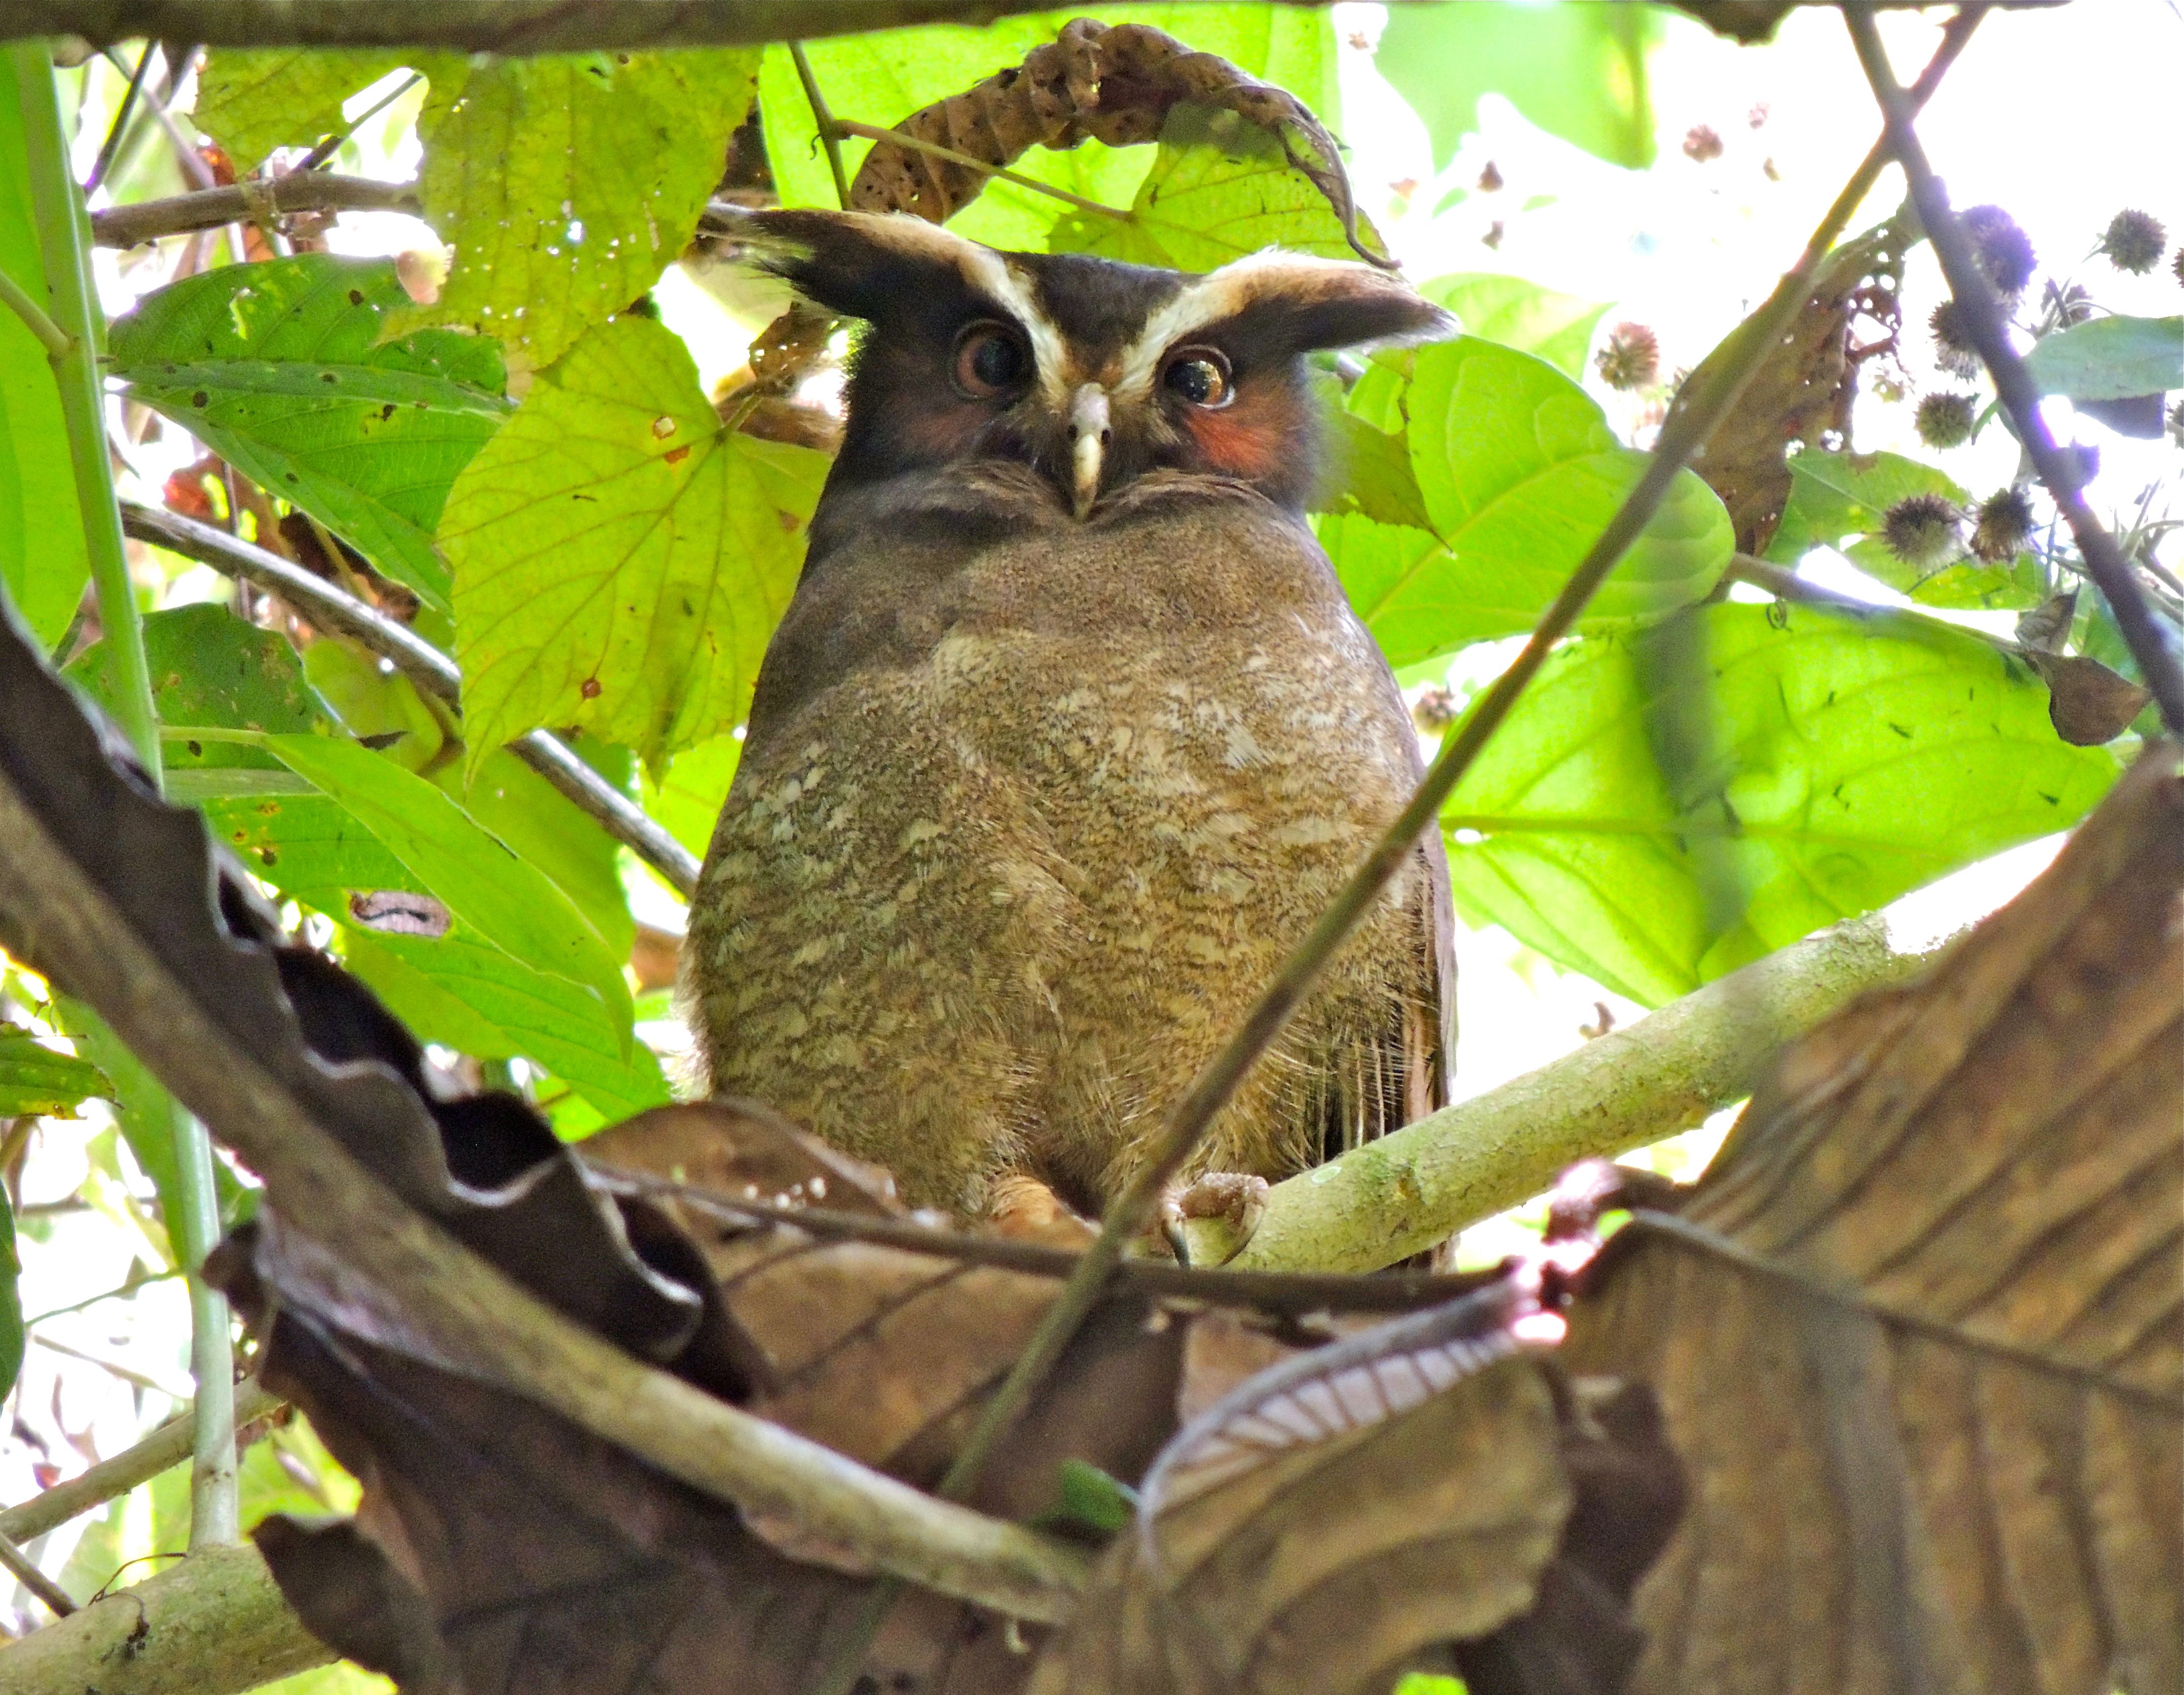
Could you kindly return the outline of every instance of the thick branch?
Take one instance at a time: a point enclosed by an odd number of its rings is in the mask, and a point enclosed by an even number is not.
[[[452,706],[459,706],[461,675],[454,661],[404,625],[287,560],[184,516],[124,500],[121,516],[126,534],[199,561],[280,597],[322,629],[343,635],[393,661],[420,691]],[[511,744],[510,748],[580,809],[650,866],[688,900],[695,892],[699,863],[670,833],[581,760],[564,742],[546,731],[532,731]]]
[[[763,1518],[785,1519],[886,1573],[1014,1615],[1051,1622],[1065,1617],[1083,1583],[1088,1561],[1079,1550],[926,1495],[649,1366],[557,1314],[536,1296],[402,1202],[315,1118],[310,1098],[255,1051],[245,1051],[52,835],[13,780],[0,773],[0,912],[11,934],[28,935],[30,960],[89,1002],[144,1062],[262,1176],[281,1224],[308,1241],[337,1245],[358,1298],[369,1295],[387,1331],[428,1358],[460,1362],[466,1373],[531,1400],[700,1491]]]
[[[0,28],[7,35],[76,35],[102,44],[136,37],[197,42],[214,46],[428,47],[508,53],[533,53],[621,47],[746,44],[795,40],[944,21],[977,23],[1048,8],[1051,0],[10,0]],[[2059,0],[1997,0],[2003,6],[2049,6]],[[1931,0],[1880,0],[1890,8],[1927,5]],[[1828,3],[1830,0],[1795,0],[1797,4]]]
[[[395,210],[416,215],[421,208],[415,182],[392,183],[318,171],[298,171],[270,181],[237,184],[112,208],[92,214],[92,237],[96,246],[125,248],[164,237],[220,227],[231,223],[306,212],[349,210]]]
[[[0,1695],[53,1695],[56,1692],[96,1691],[100,1695],[232,1695],[333,1660],[335,1653],[308,1633],[280,1592],[257,1549],[245,1545],[210,1549],[169,1567],[136,1586],[118,1591],[7,1647],[0,1654]]]
[[[1367,1272],[1393,1263],[1548,1187],[1563,1168],[1585,1157],[1610,1157],[1697,1125],[1712,1112],[1750,1094],[1776,1050],[1864,991],[1905,981],[1932,957],[1892,952],[1882,920],[1871,917],[1836,926],[1772,954],[1557,1061],[1485,1095],[1452,1106],[1271,1190],[1264,1219],[1228,1269]],[[1192,1224],[1194,1252],[1217,1259],[1226,1246],[1213,1220]]]

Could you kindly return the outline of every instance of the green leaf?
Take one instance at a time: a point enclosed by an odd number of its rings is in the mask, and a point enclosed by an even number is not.
[[[1271,246],[1336,259],[1357,257],[1333,209],[1309,179],[1290,165],[1281,139],[1227,110],[1184,102],[1172,109],[1163,125],[1157,154],[1133,199],[1128,223],[1073,209],[1055,224],[1049,243],[1055,251],[1083,251],[1132,262],[1203,273]],[[1379,237],[1361,214],[1358,231],[1367,248],[1384,251]]]
[[[1138,1504],[1135,1492],[1106,1471],[1081,1459],[1063,1459],[1056,1471],[1057,1503],[1039,1522],[1090,1530],[1106,1536],[1119,1533],[1134,1521]]]
[[[276,146],[314,146],[326,135],[344,132],[343,103],[391,71],[412,64],[420,56],[382,50],[254,49],[216,48],[200,72],[194,118],[196,125],[220,145],[238,172],[253,170]]]
[[[162,725],[216,727],[265,732],[305,732],[320,721],[296,652],[282,635],[244,622],[217,604],[202,603],[146,614],[142,624],[155,713]],[[254,748],[218,740],[167,740],[162,757],[170,770],[216,769],[278,770],[278,761]],[[112,705],[111,650],[103,639],[70,663],[63,675],[102,704]]]
[[[13,1389],[21,1366],[26,1340],[20,1287],[20,1268],[12,1206],[4,1191],[0,1191],[0,1394]]]
[[[1465,333],[1539,356],[1575,380],[1582,378],[1594,329],[1607,306],[1556,293],[1520,278],[1506,275],[1465,273],[1446,276],[1420,284],[1420,293],[1456,315]]]
[[[436,75],[419,123],[426,153],[419,185],[427,221],[457,251],[437,302],[399,310],[395,325],[451,324],[496,336],[526,369],[552,363],[583,332],[642,296],[687,245],[721,170],[729,136],[749,110],[758,61],[756,49],[736,48],[481,59]]]
[[[1457,904],[1475,920],[1498,923],[1540,952],[1653,1006],[1822,926],[1870,910],[1971,861],[2075,823],[2111,785],[2120,767],[2113,752],[2061,743],[2048,722],[2047,691],[2027,670],[1983,643],[1926,619],[1722,603],[1699,610],[1706,644],[1702,701],[1678,703],[1711,722],[1718,761],[1698,778],[1702,804],[1685,811],[1673,803],[1653,756],[1634,642],[1622,633],[1588,637],[1553,655],[1446,805],[1442,815]],[[1710,927],[1697,866],[1700,849],[1724,850],[1745,903],[1732,923]]]
[[[1647,51],[1662,38],[1662,21],[1654,11],[1631,4],[1545,6],[1468,0],[1464,3],[1391,7],[1376,58],[1378,68],[1425,122],[1432,139],[1436,168],[1446,167],[1463,132],[1478,128],[1477,105],[1482,94],[1499,92],[1530,121],[1614,164],[1640,170],[1652,164],[1656,150],[1646,65]]]
[[[208,801],[200,810],[214,838],[237,855],[249,872],[270,884],[281,893],[346,923],[348,893],[392,889],[424,892],[423,886],[366,827],[331,796],[314,791],[309,795],[226,798]]]
[[[1924,605],[1972,610],[2025,609],[2039,604],[2046,591],[2036,563],[2026,555],[2006,566],[1991,566],[1968,557],[1920,567],[1901,560],[1880,536],[1887,510],[1903,499],[1919,494],[1936,494],[1962,509],[1971,503],[1968,493],[1940,469],[1893,454],[1853,454],[1812,449],[1796,454],[1788,461],[1793,485],[1781,521],[1765,553],[1769,560],[1793,566],[1814,548],[1837,549],[1867,574]]]
[[[1351,393],[1350,410],[1377,428],[1403,432],[1430,532],[1351,516],[1320,520],[1319,532],[1356,609],[1398,668],[1482,639],[1529,629],[1640,477],[1647,456],[1619,446],[1598,405],[1568,378],[1540,360],[1473,337],[1379,358]],[[1735,549],[1731,524],[1718,498],[1693,473],[1679,473],[1660,509],[1592,601],[1581,629],[1660,614],[1697,599],[1712,588]]]
[[[595,330],[535,382],[524,406],[458,480],[439,536],[454,570],[458,644],[473,764],[492,749],[539,725],[578,726],[601,740],[632,746],[655,769],[671,752],[730,728],[744,716],[765,645],[792,594],[802,558],[803,532],[829,462],[823,454],[727,431],[702,393],[688,351],[670,331],[644,318],[622,318]]]
[[[343,946],[348,965],[420,1036],[487,1060],[521,1057],[536,1062],[576,1088],[610,1122],[668,1101],[670,1093],[656,1058],[641,1042],[627,1041],[626,1014],[618,1041],[591,995],[562,979],[529,969],[459,923],[443,936],[433,939],[372,933],[351,925],[343,930]]]
[[[1329,493],[1321,510],[1340,514],[1361,514],[1384,527],[1401,527],[1424,532],[1430,523],[1411,461],[1407,441],[1403,434],[1383,432],[1347,410],[1332,410],[1326,420],[1325,448],[1329,471]]]
[[[641,795],[645,810],[691,852],[704,858],[739,760],[742,739],[733,733],[709,739],[673,756],[657,785],[644,778]]]
[[[1061,11],[1000,20],[982,26],[945,25],[830,37],[805,44],[815,78],[834,116],[889,128],[933,102],[961,93],[994,72],[1019,64],[1030,49],[1051,41],[1072,17],[1150,25],[1295,93],[1333,130],[1340,130],[1334,35],[1326,15],[1283,5],[1173,5]],[[760,94],[772,167],[783,204],[834,207],[836,195],[812,114],[786,47],[770,47],[760,73]],[[1128,207],[1154,159],[1150,148],[1112,149],[1091,142],[1069,153],[1034,148],[1011,169],[1118,209]],[[1006,250],[1045,251],[1056,223],[1071,214],[1062,202],[996,181],[957,217],[952,226],[967,237]],[[872,143],[848,138],[840,144],[845,171],[852,179]]]
[[[270,736],[265,744],[283,762],[339,801],[421,884],[485,938],[527,965],[589,989],[625,1031],[631,1016],[621,962],[572,902],[542,871],[518,856],[470,818],[453,800],[426,780],[352,741],[324,735]]]
[[[44,1045],[31,1032],[15,1026],[0,1024],[0,1118],[33,1116],[74,1117],[81,1102],[90,1098],[112,1098],[113,1086],[94,1064]]]
[[[313,255],[222,269],[159,289],[114,326],[111,351],[132,396],[176,421],[272,493],[309,512],[437,606],[446,607],[449,580],[431,539],[450,485],[509,412],[499,346],[490,339],[432,330],[376,345],[391,312],[408,301],[391,262]]]
[[[499,749],[488,756],[465,788],[452,764],[439,774],[440,785],[460,802],[471,817],[553,881],[596,930],[614,958],[627,959],[635,934],[620,873],[619,845],[600,825],[510,751]],[[609,768],[603,772],[617,788],[626,788],[633,762],[625,749],[602,750],[587,739],[577,744],[580,752],[604,755]]]
[[[383,667],[378,656],[338,637],[321,637],[304,654],[304,667],[311,683],[354,738],[371,740],[382,754],[407,770],[422,772],[439,760],[448,736],[440,719],[405,675]]]
[[[50,650],[59,644],[75,616],[90,569],[56,380],[42,345],[14,313],[0,307],[0,594],[16,609],[38,640]],[[0,75],[0,269],[38,303],[47,297],[31,204],[21,114],[14,77]]]
[[[2184,387],[2184,315],[2157,319],[2111,315],[2063,328],[2041,338],[2025,356],[2025,367],[2042,394],[2065,396],[2077,401],[2130,399]]]

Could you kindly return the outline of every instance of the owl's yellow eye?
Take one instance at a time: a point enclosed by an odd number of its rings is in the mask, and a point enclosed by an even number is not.
[[[1234,393],[1230,367],[1226,358],[1215,348],[1204,348],[1187,349],[1168,363],[1162,378],[1167,389],[1194,406],[1211,410],[1224,407],[1233,399]]]
[[[1031,373],[1031,355],[1018,335],[1006,326],[987,321],[970,326],[957,338],[953,373],[956,389],[968,399],[984,399],[1004,398],[1022,388]]]

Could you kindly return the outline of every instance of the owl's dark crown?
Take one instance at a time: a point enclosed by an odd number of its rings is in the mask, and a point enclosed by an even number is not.
[[[1446,333],[1451,321],[1401,280],[1369,266],[1267,250],[1201,276],[1082,255],[1000,253],[909,216],[783,210],[754,215],[749,236],[768,266],[816,304],[866,323],[850,367],[845,437],[827,488],[833,493],[946,466],[1000,462],[1032,467],[1080,520],[1150,472],[1181,473],[1246,485],[1288,510],[1300,509],[1317,475],[1316,429],[1301,360],[1310,351]]]

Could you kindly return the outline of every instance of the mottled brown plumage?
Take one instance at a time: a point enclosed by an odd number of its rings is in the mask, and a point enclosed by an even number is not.
[[[1000,1179],[1030,1175],[1086,1212],[1112,1196],[1173,1101],[1411,793],[1420,771],[1414,732],[1394,681],[1301,515],[1315,465],[1301,352],[1433,329],[1440,317],[1401,284],[1361,266],[1264,255],[1201,280],[1086,259],[994,254],[911,220],[782,213],[756,222],[775,266],[816,301],[870,323],[852,375],[846,440],[814,522],[805,576],[764,664],[741,761],[692,910],[685,992],[715,1091],[763,1098],[850,1151],[890,1167],[911,1202],[979,1215]],[[1223,1115],[1195,1168],[1285,1176],[1411,1118],[1442,1099],[1452,982],[1445,873],[1435,842],[1418,850],[1379,910]]]

